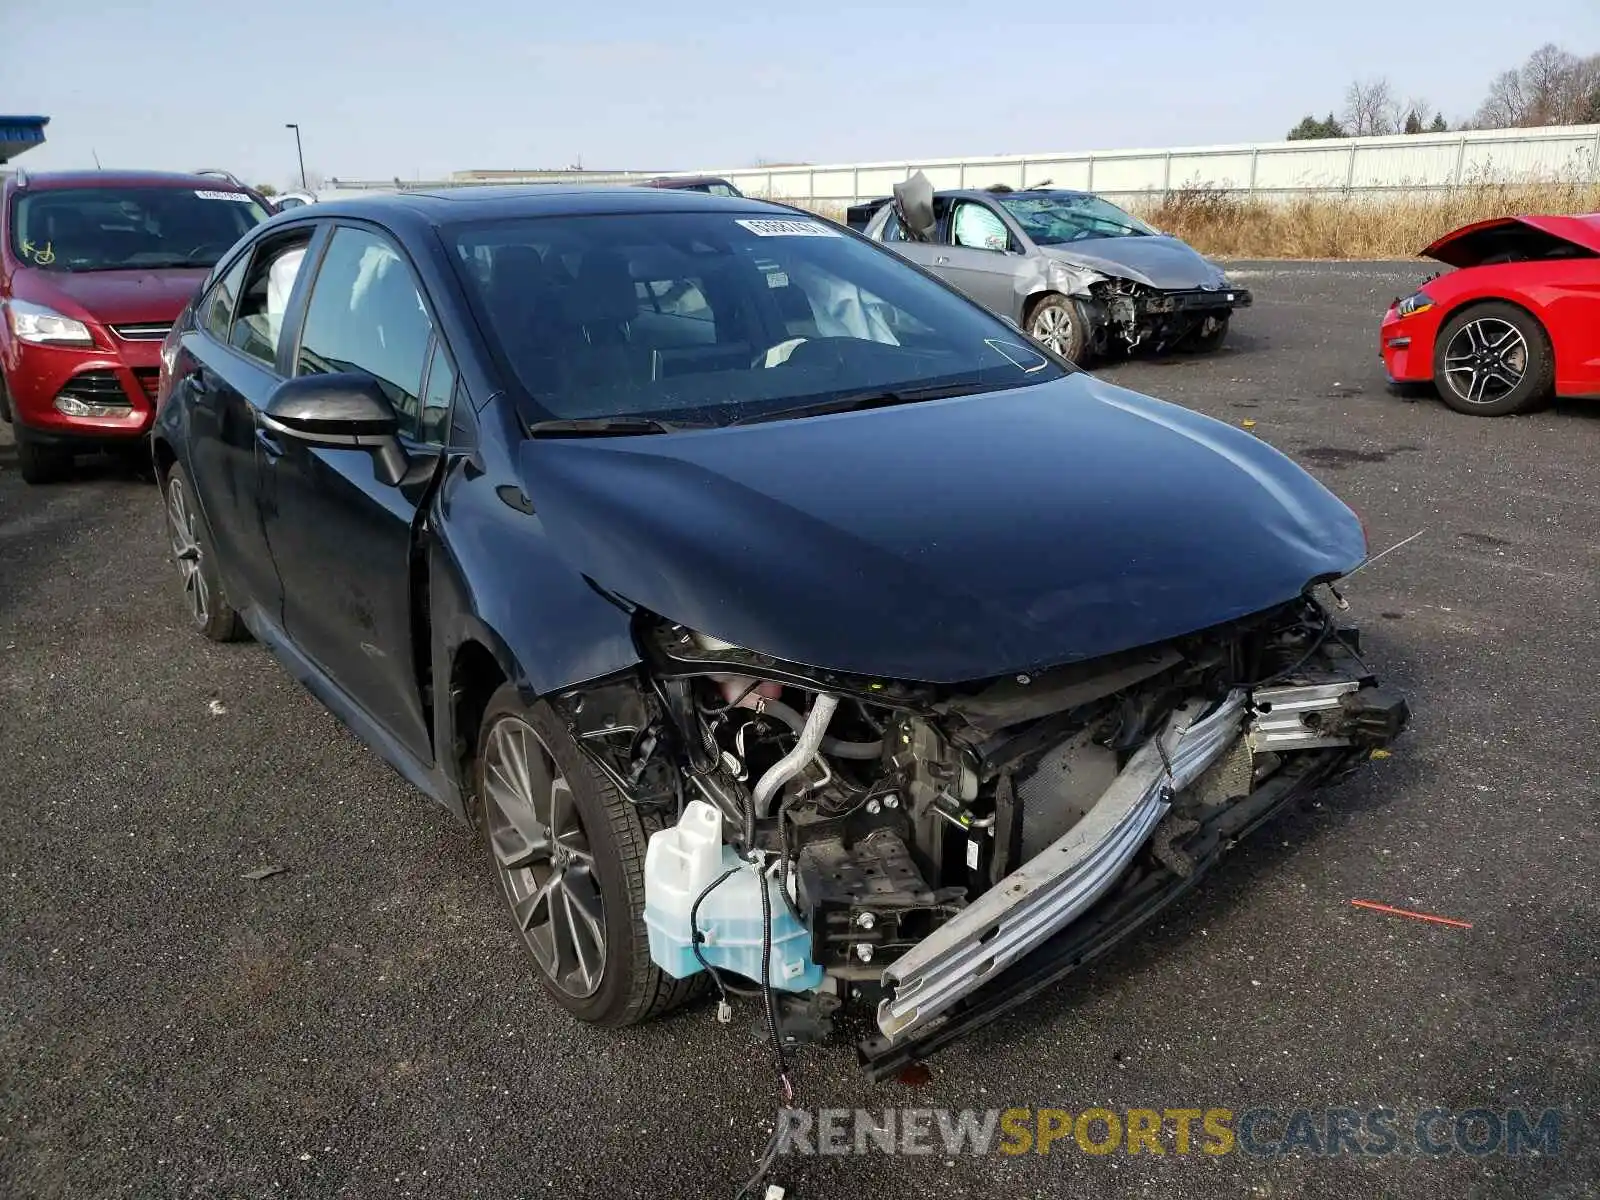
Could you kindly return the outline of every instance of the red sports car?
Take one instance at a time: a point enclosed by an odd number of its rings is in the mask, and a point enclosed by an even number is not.
[[[1458,411],[1478,416],[1499,416],[1526,411],[1554,395],[1600,398],[1600,214],[1570,216],[1528,216],[1497,218],[1469,224],[1435,241],[1420,253],[1458,269],[1430,278],[1419,291],[1390,305],[1381,325],[1380,352],[1390,381],[1399,384],[1432,382],[1443,400]]]

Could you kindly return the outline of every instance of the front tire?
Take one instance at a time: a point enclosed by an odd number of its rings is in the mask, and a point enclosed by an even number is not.
[[[228,603],[194,498],[192,487],[184,469],[176,463],[169,468],[163,483],[167,526],[173,553],[183,584],[183,595],[191,619],[201,634],[209,640],[223,642],[239,640],[244,636],[244,627],[239,615]]]
[[[46,485],[60,481],[70,473],[73,461],[71,454],[55,447],[45,446],[33,441],[20,426],[15,429],[15,439],[19,470],[23,481],[30,485]]]
[[[1088,344],[1088,331],[1082,308],[1070,297],[1051,293],[1039,299],[1029,312],[1025,328],[1029,336],[1076,365],[1082,365]]]
[[[478,825],[514,925],[543,987],[556,1002],[580,1020],[610,1028],[638,1024],[669,1011],[700,990],[701,976],[675,981],[651,961],[644,912],[644,861],[648,835],[660,824],[643,816],[585,757],[547,701],[526,704],[514,685],[506,684],[490,699],[481,727],[474,772]]]
[[[1473,305],[1452,316],[1441,329],[1434,344],[1434,381],[1441,399],[1456,411],[1475,416],[1494,417],[1530,411],[1550,398],[1554,383],[1554,358],[1548,339],[1540,323],[1523,309],[1501,301]]]
[[[1229,330],[1231,315],[1226,313],[1219,317],[1209,317],[1184,339],[1181,349],[1193,353],[1213,353],[1220,349],[1226,338]],[[1215,322],[1208,332],[1206,329],[1206,322]]]

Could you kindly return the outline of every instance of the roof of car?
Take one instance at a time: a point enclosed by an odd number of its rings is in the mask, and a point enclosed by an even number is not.
[[[935,192],[937,196],[948,197],[975,198],[1002,198],[1006,196],[1035,195],[1063,195],[1077,197],[1088,196],[1094,194],[1077,189],[1048,187],[1044,188],[1036,187],[997,192],[984,188],[955,189]]]
[[[663,188],[678,187],[688,188],[696,185],[725,184],[732,186],[729,180],[721,176],[709,175],[695,175],[693,176],[658,176],[645,181],[646,186]]]
[[[94,186],[109,187],[176,187],[197,188],[221,191],[247,191],[244,187],[220,176],[191,173],[135,170],[78,170],[44,172],[24,171],[25,185],[29,190]]]
[[[691,211],[749,212],[753,211],[788,212],[787,208],[752,198],[725,197],[678,189],[645,188],[623,185],[570,185],[535,184],[478,186],[376,193],[370,196],[338,199],[288,211],[297,216],[323,218],[338,216],[365,217],[380,221],[403,215],[418,216],[432,224],[525,217],[563,216]]]
[[[1095,193],[1077,189],[1049,187],[1045,188],[1036,187],[1025,189],[1012,189],[1008,191],[997,192],[982,188],[943,189],[934,191],[934,197],[940,199],[997,199],[1013,195],[1053,195],[1080,198],[1093,196]],[[883,207],[892,203],[893,197],[889,196],[862,201],[849,206],[853,211],[870,207],[875,215]]]

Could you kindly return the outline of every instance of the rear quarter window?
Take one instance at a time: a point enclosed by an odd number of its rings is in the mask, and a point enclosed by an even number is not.
[[[211,290],[202,300],[197,324],[210,335],[226,345],[229,339],[229,329],[236,301],[248,263],[249,255],[245,255]]]

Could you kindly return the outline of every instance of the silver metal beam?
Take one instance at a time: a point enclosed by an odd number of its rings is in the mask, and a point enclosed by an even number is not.
[[[928,1025],[949,1007],[1087,910],[1118,878],[1170,806],[1170,797],[1193,781],[1239,737],[1247,709],[1245,692],[1237,689],[1203,718],[1208,702],[1197,698],[1174,712],[1161,733],[1140,748],[1086,816],[1069,831],[884,970],[883,981],[889,992],[878,1008],[878,1026],[891,1041]]]

